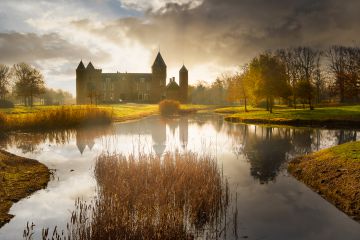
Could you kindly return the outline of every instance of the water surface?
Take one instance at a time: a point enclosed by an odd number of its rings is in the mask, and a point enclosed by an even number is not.
[[[276,128],[227,123],[218,115],[199,115],[170,119],[163,119],[157,116],[131,122],[116,124],[111,127],[106,127],[49,133],[28,134],[24,133],[15,133],[0,139],[0,146],[15,154],[36,159],[45,164],[50,168],[56,170],[53,178],[46,189],[37,192],[13,205],[10,213],[16,216],[10,222],[0,229],[0,239],[22,239],[22,232],[28,221],[35,223],[37,229],[55,226],[64,227],[74,208],[74,201],[78,198],[89,200],[94,196],[96,184],[93,174],[94,158],[104,151],[111,153],[135,154],[139,152],[154,153],[160,156],[165,152],[175,150],[211,154],[216,158],[230,184],[231,202],[227,219],[229,223],[223,238],[230,239],[240,239],[246,237],[250,239],[360,239],[360,224],[354,221],[287,173],[285,164],[294,157],[346,142],[360,139],[358,132],[350,130],[334,130],[303,128]],[[232,214],[236,208],[238,212],[237,216]]]

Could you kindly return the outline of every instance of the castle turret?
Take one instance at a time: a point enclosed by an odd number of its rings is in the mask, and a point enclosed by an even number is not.
[[[100,97],[99,88],[100,90],[101,78],[101,74],[102,70],[100,69],[95,69],[92,63],[91,62],[87,65],[86,69],[85,67],[82,61],[81,61],[78,66],[76,70],[76,98],[77,104],[82,104],[97,103]]]
[[[166,79],[167,73],[167,67],[159,51],[156,57],[154,62],[152,66],[152,76],[150,100],[153,102],[157,102],[163,99],[165,94]]]
[[[81,100],[84,94],[84,91],[83,84],[85,80],[85,72],[86,70],[84,65],[82,61],[83,60],[81,60],[76,70],[76,88],[77,104],[82,104],[82,102]]]
[[[183,65],[179,72],[179,78],[180,88],[180,92],[179,97],[181,102],[183,103],[187,103],[188,99],[188,71],[184,65]]]

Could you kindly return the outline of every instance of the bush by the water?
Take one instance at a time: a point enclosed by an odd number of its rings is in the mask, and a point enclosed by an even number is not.
[[[52,110],[42,111],[32,113],[12,115],[9,115],[6,119],[4,126],[6,130],[27,129],[31,130],[34,129],[39,129],[44,130],[51,129],[68,128],[91,125],[92,124],[107,124],[111,123],[112,119],[112,113],[110,110],[93,106],[65,106],[60,108],[56,108]]]
[[[164,100],[159,103],[159,110],[161,114],[161,115],[165,115],[165,116],[178,114],[180,109],[180,102],[173,100]]]
[[[162,158],[157,156],[141,154],[137,157],[133,156],[111,155],[106,154],[98,157],[95,167],[95,175],[98,185],[98,193],[94,200],[90,203],[80,200],[76,201],[76,209],[73,213],[67,228],[68,232],[64,239],[94,240],[101,239],[153,239],[157,240],[164,239],[218,239],[221,234],[220,229],[224,229],[226,210],[228,206],[229,193],[227,181],[223,177],[215,159],[208,156],[201,156],[191,153],[176,153],[166,153]],[[61,235],[57,233],[56,230],[44,229],[43,231],[46,235],[45,239],[56,239]],[[24,234],[30,235],[29,231]]]
[[[13,102],[5,100],[0,100],[0,108],[14,108],[14,106]]]
[[[5,126],[6,121],[6,117],[5,114],[4,114],[0,112],[0,130],[3,130]]]

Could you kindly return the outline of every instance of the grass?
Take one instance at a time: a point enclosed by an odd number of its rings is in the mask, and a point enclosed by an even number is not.
[[[303,156],[296,159],[289,164],[289,172],[321,195],[340,209],[355,219],[360,220],[360,142],[351,142],[320,151],[315,153]]]
[[[65,128],[71,128],[93,124],[107,124],[111,122],[113,117],[111,111],[107,109],[104,109],[91,106],[64,106],[62,107],[54,108],[40,111],[36,110],[32,113],[2,114],[1,115],[0,119],[2,119],[3,123],[0,127],[0,129],[5,131],[18,130],[43,130]]]
[[[354,106],[348,106],[326,107],[316,108],[315,110],[303,109],[293,109],[282,107],[282,106],[275,108],[273,113],[269,113],[269,112],[259,108],[249,108],[249,112],[245,112],[242,107],[236,107],[217,109],[216,112],[221,113],[231,113],[225,119],[232,122],[253,123],[267,124],[284,125],[291,125],[295,126],[299,125],[314,126],[326,126],[330,127],[334,126],[349,127],[360,127],[360,105],[356,105]]]
[[[0,220],[0,227],[9,221],[14,216],[7,214],[12,204],[40,189],[46,187],[47,183],[49,180],[50,174],[48,168],[44,165],[35,160],[19,157],[0,150]]]
[[[70,128],[81,126],[91,123],[104,124],[110,123],[112,121],[118,122],[137,119],[152,115],[159,113],[158,105],[154,104],[117,104],[113,105],[91,105],[85,106],[81,105],[63,106],[39,106],[29,107],[17,106],[14,108],[4,109],[0,109],[0,130],[6,131],[13,130],[42,130],[47,129]],[[187,104],[182,106],[181,104],[180,111],[191,112],[206,108],[204,105],[197,105]]]
[[[98,196],[90,203],[79,200],[76,201],[76,209],[72,214],[65,237],[53,230],[43,229],[43,239],[77,239],[81,240],[90,239],[189,239],[202,238],[206,235],[206,239],[217,239],[222,233],[222,218],[228,205],[229,196],[227,183],[213,158],[189,153],[175,153],[166,153],[163,158],[151,155],[145,155],[125,157],[120,155],[111,155],[103,154],[97,159],[94,172],[98,185]],[[23,235],[30,236],[32,231],[26,230]]]

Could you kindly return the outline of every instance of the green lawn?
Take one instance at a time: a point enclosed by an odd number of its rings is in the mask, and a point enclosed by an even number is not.
[[[275,124],[286,124],[299,123],[297,124],[306,123],[310,123],[312,122],[317,123],[329,121],[338,122],[342,121],[355,122],[360,122],[360,105],[356,105],[354,106],[347,106],[327,107],[315,108],[315,110],[303,109],[297,109],[287,108],[282,106],[274,108],[273,113],[269,113],[269,112],[263,109],[259,108],[248,108],[249,112],[245,112],[243,107],[234,107],[217,109],[215,112],[222,113],[226,113],[230,114],[225,118],[230,121],[249,123],[252,122]]]

